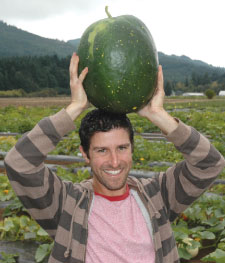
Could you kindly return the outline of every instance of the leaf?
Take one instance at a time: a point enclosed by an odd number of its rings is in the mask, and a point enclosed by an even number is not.
[[[32,232],[29,232],[24,234],[24,238],[25,240],[30,239],[35,239],[36,237],[36,233]]]
[[[203,262],[214,261],[217,263],[224,263],[225,261],[225,251],[224,251],[220,249],[215,249],[217,250],[201,259]]]
[[[201,226],[196,226],[198,227],[191,228],[190,231],[192,234],[197,233],[201,231],[205,230],[205,227]]]
[[[223,221],[219,223],[215,226],[208,229],[210,232],[218,232],[223,230],[225,226],[225,221]]]
[[[36,252],[35,257],[36,262],[42,262],[46,256],[47,257],[49,255],[52,247],[52,244],[43,244],[39,246]]]
[[[221,236],[225,236],[225,230],[223,230],[221,234]]]
[[[13,220],[10,218],[6,218],[4,222],[4,230],[7,231],[12,230],[10,229],[14,228]]]
[[[187,260],[191,259],[192,256],[187,252],[186,248],[178,247],[178,251],[179,255],[180,258],[187,259]]]
[[[42,236],[48,236],[48,233],[42,228],[40,228],[37,233],[37,235]]]
[[[225,251],[225,243],[223,242],[222,242],[218,244],[218,248],[224,251]]]
[[[26,216],[21,216],[20,219],[20,224],[21,228],[25,228],[27,225],[28,227],[28,225],[30,221],[30,219]]]
[[[206,231],[201,232],[199,233],[203,240],[204,239],[210,239],[211,240],[216,238],[214,234],[212,232]]]
[[[17,254],[8,254],[2,251],[1,253],[2,259],[3,260],[0,260],[1,263],[15,263],[18,261],[16,260],[19,256],[19,254],[15,253]]]

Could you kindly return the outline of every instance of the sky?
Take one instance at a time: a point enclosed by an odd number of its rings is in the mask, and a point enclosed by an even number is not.
[[[0,0],[0,19],[8,24],[43,37],[61,40],[65,41],[73,39],[80,38],[87,27],[96,21],[106,18],[105,7],[107,5],[112,16],[114,17],[122,15],[133,15],[143,21],[150,31],[155,42],[157,50],[169,55],[184,55],[196,60],[200,60],[217,67],[225,67],[225,17],[224,13],[225,7],[225,0],[120,0]]]

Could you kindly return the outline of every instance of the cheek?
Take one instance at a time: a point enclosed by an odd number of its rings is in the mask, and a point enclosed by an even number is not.
[[[103,168],[108,166],[110,162],[110,158],[106,156],[107,157],[103,156],[99,157],[93,157],[92,155],[92,159],[91,157],[89,164],[92,168],[96,169],[100,168],[104,167]],[[133,161],[132,157],[132,153],[125,153],[127,154],[122,154],[118,157],[121,164],[124,164],[128,166],[132,166]]]
[[[89,164],[90,164],[91,167],[99,169],[97,168],[99,168],[107,161],[103,158],[92,158]]]
[[[123,162],[124,162],[128,164],[132,164],[133,160],[132,159],[132,154],[127,154],[123,156],[122,155],[120,159],[122,163]]]

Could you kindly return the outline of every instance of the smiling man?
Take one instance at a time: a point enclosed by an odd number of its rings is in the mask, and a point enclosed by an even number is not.
[[[126,183],[129,172],[132,166],[133,136],[133,130],[130,122],[126,115],[119,115],[103,112],[97,109],[87,114],[87,115],[82,121],[79,133],[81,140],[80,150],[85,160],[91,167],[93,175],[93,187],[96,192],[107,195],[112,196],[120,195],[124,193],[126,189]]]
[[[144,117],[161,129],[166,138],[183,154],[184,160],[171,167],[165,172],[161,172],[153,178],[137,178],[128,175],[132,166],[133,136],[132,126],[127,116],[104,112],[97,109],[90,112],[83,118],[79,131],[81,142],[80,150],[85,160],[91,166],[93,178],[76,184],[66,181],[62,181],[58,176],[45,166],[44,161],[48,153],[53,150],[64,135],[75,129],[73,121],[86,109],[88,102],[82,83],[88,71],[86,67],[79,76],[77,72],[79,60],[77,55],[73,54],[70,65],[71,104],[56,114],[40,121],[33,130],[23,136],[10,151],[5,159],[7,174],[16,193],[30,214],[54,239],[54,246],[49,259],[49,263],[58,263],[62,262],[75,263],[171,263],[180,262],[170,223],[205,191],[213,182],[225,165],[224,159],[205,137],[194,129],[169,115],[163,108],[164,93],[162,68],[159,66],[157,88],[152,101],[138,112],[140,116]]]

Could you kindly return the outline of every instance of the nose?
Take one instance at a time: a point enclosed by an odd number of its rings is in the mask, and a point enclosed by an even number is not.
[[[117,168],[119,164],[119,158],[117,153],[113,151],[112,153],[111,151],[110,161],[112,168]]]

